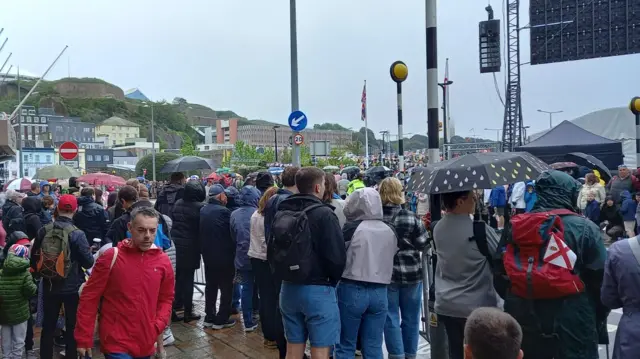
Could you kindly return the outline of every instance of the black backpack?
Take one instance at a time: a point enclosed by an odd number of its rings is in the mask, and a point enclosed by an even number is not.
[[[271,232],[272,241],[267,244],[267,258],[272,270],[278,279],[294,283],[304,283],[308,278],[311,272],[313,264],[313,246],[307,213],[317,208],[326,206],[324,204],[314,204],[301,211],[283,210],[278,210],[272,223]]]

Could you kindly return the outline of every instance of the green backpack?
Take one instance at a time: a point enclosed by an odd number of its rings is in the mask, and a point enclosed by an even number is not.
[[[62,227],[53,222],[45,226],[45,235],[39,250],[39,259],[36,268],[38,273],[44,278],[52,280],[67,279],[71,265],[71,259],[69,243],[69,237],[72,232],[79,229],[73,225]]]

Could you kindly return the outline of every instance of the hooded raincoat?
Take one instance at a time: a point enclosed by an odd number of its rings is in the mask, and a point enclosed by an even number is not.
[[[576,215],[562,216],[565,242],[577,256],[575,270],[585,284],[585,292],[560,299],[538,300],[531,301],[511,294],[508,290],[509,284],[501,258],[495,262],[496,275],[494,279],[494,284],[498,292],[505,300],[504,309],[519,322],[523,330],[522,348],[527,358],[552,358],[548,352],[555,349],[555,359],[599,359],[598,343],[608,342],[606,327],[606,320],[609,310],[600,302],[600,293],[604,272],[604,265],[607,254],[599,229],[594,223],[583,217]],[[538,196],[532,212],[544,212],[556,209],[567,209],[574,212],[579,189],[576,181],[568,175],[559,171],[550,171],[541,173],[536,182],[535,190]],[[502,244],[511,234],[511,229],[508,225],[503,234]],[[541,332],[549,334],[555,339],[542,337]]]
[[[251,217],[257,209],[260,196],[260,192],[256,187],[250,186],[244,186],[241,190],[236,200],[240,207],[231,214],[230,224],[232,237],[236,243],[235,266],[236,270],[251,270],[251,263],[248,256],[248,252],[250,245],[250,239]]]

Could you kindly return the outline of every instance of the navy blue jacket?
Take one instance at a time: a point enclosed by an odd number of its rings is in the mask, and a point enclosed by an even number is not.
[[[620,208],[620,214],[622,215],[623,221],[635,221],[635,216],[637,208],[637,203],[633,200],[629,191],[625,190],[621,192],[620,197],[622,201],[622,204]]]
[[[199,232],[202,256],[204,263],[208,267],[234,270],[234,261],[236,249],[230,230],[230,224],[231,210],[227,208],[214,198],[209,198],[208,203],[200,209],[200,228]]]
[[[585,214],[584,212],[585,217],[586,217],[598,225],[600,224],[600,204],[597,200],[593,200],[591,201],[587,201],[587,204],[585,208]]]
[[[495,186],[497,187],[493,188],[490,194],[490,198],[489,202],[491,207],[498,208],[505,207],[506,205],[507,199],[506,192],[503,186]]]
[[[238,270],[251,270],[251,263],[248,254],[250,243],[250,233],[251,217],[257,209],[260,197],[260,193],[258,189],[252,186],[244,186],[241,190],[236,200],[240,207],[232,213],[230,221],[231,235],[236,244],[235,267]]]
[[[71,266],[67,278],[63,280],[51,281],[43,278],[43,287],[45,292],[53,294],[77,294],[80,287],[85,281],[85,275],[82,269],[90,269],[94,263],[94,259],[91,253],[88,241],[83,231],[79,230],[74,230],[69,236],[69,245],[71,260]],[[35,271],[39,258],[39,250],[45,235],[45,228],[43,227],[38,233],[33,246],[31,254],[31,266]],[[63,228],[74,224],[71,219],[64,217],[58,217],[54,224]]]
[[[83,196],[78,198],[78,210],[75,214],[73,220],[76,226],[84,232],[88,240],[92,242],[95,237],[103,240],[102,244],[107,244],[104,240],[108,229],[107,222],[107,216],[104,210],[104,208],[95,202],[92,197]]]

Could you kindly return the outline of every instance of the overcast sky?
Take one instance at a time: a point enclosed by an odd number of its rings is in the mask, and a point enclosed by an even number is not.
[[[134,1],[38,0],[3,0],[0,12],[0,25],[9,41],[0,59],[13,52],[11,63],[37,75],[41,75],[66,44],[70,47],[47,78],[76,77],[98,77],[127,89],[138,86],[152,100],[172,99],[176,96],[220,110],[229,109],[244,117],[285,123],[290,110],[289,0],[138,0]],[[404,132],[426,134],[426,92],[425,5],[423,0],[297,0],[300,108],[307,114],[311,124],[333,122],[356,129],[363,125],[360,119],[360,103],[363,81],[367,80],[369,127],[376,133],[384,129],[397,134],[395,87],[389,76],[389,65],[396,60],[403,60],[409,67],[409,76],[404,86]],[[554,122],[574,118],[598,109],[627,105],[632,96],[639,95],[636,72],[640,55],[627,56],[547,65],[522,66],[522,90],[524,121],[531,133],[548,128],[548,116],[535,110],[565,111],[554,116]],[[440,81],[444,74],[445,57],[450,59],[451,96],[450,109],[458,135],[495,138],[495,133],[483,128],[502,128],[503,108],[498,98],[491,75],[478,73],[478,22],[486,19],[485,2],[477,0],[439,1],[438,22]],[[529,36],[526,30],[522,37],[522,62],[529,62]],[[528,23],[528,1],[522,1],[522,24]],[[502,18],[502,1],[492,0],[497,18]],[[497,75],[502,91],[506,68]]]

